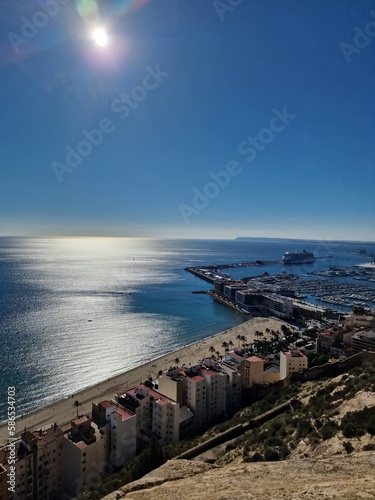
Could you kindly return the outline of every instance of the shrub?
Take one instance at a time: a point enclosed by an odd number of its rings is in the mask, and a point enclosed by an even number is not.
[[[343,442],[343,444],[345,451],[349,454],[353,452],[354,450],[354,448],[352,444],[350,443],[352,442]]]
[[[264,460],[267,461],[276,461],[280,460],[280,456],[277,450],[274,449],[267,446],[265,449],[264,456]]]
[[[248,457],[246,461],[252,462],[256,462],[263,461],[264,459],[263,454],[262,456],[259,452],[255,452],[251,457]]]
[[[345,437],[360,437],[366,433],[370,433],[371,435],[375,435],[375,407],[369,408],[365,407],[363,410],[352,412],[348,412],[343,418],[341,422],[341,428],[343,433]]]
[[[338,428],[336,423],[332,421],[329,421],[321,427],[320,432],[319,432],[323,440],[326,440],[332,438],[337,432]]]
[[[363,446],[363,451],[371,451],[375,450],[375,443],[369,443]]]

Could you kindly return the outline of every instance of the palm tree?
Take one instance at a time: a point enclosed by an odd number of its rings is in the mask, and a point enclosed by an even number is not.
[[[81,404],[77,399],[73,404],[73,405],[76,409],[77,413],[77,418],[79,417],[78,408],[78,407],[82,405]]]
[[[240,339],[242,343],[242,347],[244,348],[246,344],[247,340],[247,339],[243,334]]]
[[[234,344],[231,339],[228,344],[230,346],[228,347],[233,347],[234,345]]]
[[[222,344],[222,347],[226,350],[228,347],[228,343],[224,341]]]
[[[210,346],[209,350],[213,356],[214,352],[215,354],[215,347],[211,346]]]
[[[175,361],[176,365],[178,366],[180,362],[180,360],[177,356],[174,361]]]

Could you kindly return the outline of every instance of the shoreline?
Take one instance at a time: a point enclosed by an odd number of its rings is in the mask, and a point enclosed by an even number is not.
[[[123,389],[129,389],[146,380],[150,375],[155,379],[159,371],[175,365],[175,359],[179,359],[179,365],[195,365],[200,360],[211,355],[209,348],[213,346],[215,350],[224,353],[222,343],[232,341],[234,346],[238,345],[237,335],[244,335],[248,342],[254,341],[256,330],[263,331],[267,328],[278,331],[282,324],[290,326],[287,322],[274,318],[266,318],[254,317],[249,320],[227,330],[206,337],[199,341],[188,344],[180,348],[142,364],[124,372],[120,372],[100,382],[84,388],[79,391],[22,416],[18,416],[16,420],[16,434],[18,438],[25,428],[32,431],[44,427],[49,427],[55,423],[60,426],[64,426],[76,417],[77,411],[74,402],[79,401],[78,411],[80,415],[91,413],[92,402],[97,403],[106,399],[114,398],[115,393]],[[8,437],[7,422],[0,423],[0,446],[6,443]]]

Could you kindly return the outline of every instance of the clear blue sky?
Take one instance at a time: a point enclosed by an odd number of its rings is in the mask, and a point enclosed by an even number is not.
[[[375,1],[345,0],[154,0],[144,1],[2,0],[0,8],[0,135],[0,235],[108,235],[170,237],[212,237],[261,236],[375,240]],[[96,45],[90,34],[97,25],[106,28],[109,42],[104,46]],[[106,131],[90,137],[97,145],[90,144],[83,133],[100,127]],[[68,146],[77,152],[77,147],[86,156],[66,158]],[[212,175],[224,170],[219,179]]]

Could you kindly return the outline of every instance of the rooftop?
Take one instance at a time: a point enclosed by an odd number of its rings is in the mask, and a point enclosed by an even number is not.
[[[262,362],[264,361],[260,358],[256,356],[252,356],[246,359],[249,361],[256,362]]]
[[[125,396],[130,395],[134,397],[139,399],[143,399],[147,395],[154,398],[154,401],[159,403],[163,405],[168,404],[176,404],[175,401],[150,388],[149,388],[142,384],[139,384],[133,388],[126,391]]]
[[[282,353],[287,357],[290,358],[294,358],[299,357],[304,358],[306,357],[301,351],[297,350],[292,350],[290,351]]]
[[[88,416],[84,415],[83,416],[73,419],[72,422],[73,423],[77,426],[78,426],[90,420]]]
[[[194,375],[190,377],[188,377],[192,380],[196,382],[201,381],[203,380],[204,382],[204,377],[203,377],[200,375]]]
[[[375,341],[375,331],[371,330],[367,331],[360,331],[354,334],[352,338],[359,339],[370,340]]]
[[[130,411],[118,404],[117,402],[113,401],[106,400],[104,401],[99,403],[99,405],[106,409],[109,409],[114,408],[114,410],[112,413],[116,414],[122,417],[122,421],[123,421],[130,418],[134,416],[134,414]]]

